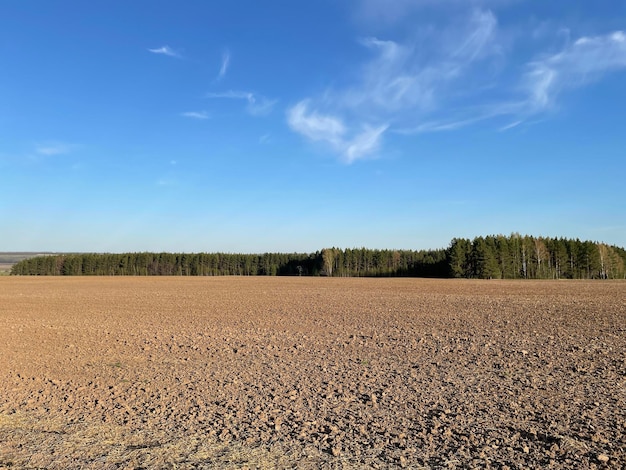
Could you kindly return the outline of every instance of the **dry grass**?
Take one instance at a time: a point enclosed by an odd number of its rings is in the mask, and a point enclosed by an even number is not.
[[[23,413],[8,415],[0,413],[0,468],[41,469],[71,469],[166,468],[189,469],[203,468],[212,469],[258,469],[295,468],[294,461],[301,461],[297,468],[316,468],[316,462],[322,462],[313,455],[294,455],[277,445],[248,447],[240,443],[222,442],[198,434],[182,437],[163,431],[137,432],[120,425],[108,424],[68,424],[61,419],[52,417],[35,419]]]

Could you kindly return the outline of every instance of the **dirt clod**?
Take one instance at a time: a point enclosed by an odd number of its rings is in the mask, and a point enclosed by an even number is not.
[[[304,468],[626,468],[626,360],[626,281],[489,281],[392,279],[266,278],[0,277],[0,468]]]

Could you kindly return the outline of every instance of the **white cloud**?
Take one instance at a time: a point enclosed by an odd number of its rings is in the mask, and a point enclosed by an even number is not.
[[[518,126],[524,122],[520,120],[519,120],[508,124],[500,128],[499,131],[503,132]]]
[[[204,120],[209,119],[209,114],[205,111],[191,111],[189,112],[185,112],[181,113],[181,116],[195,119]]]
[[[460,21],[433,38],[433,31],[422,32],[424,36],[420,41],[413,38],[401,41],[369,37],[359,40],[361,44],[372,52],[373,58],[361,66],[356,82],[340,90],[326,90],[320,98],[306,98],[288,110],[288,122],[290,127],[310,140],[327,142],[344,160],[351,162],[378,151],[384,134],[388,129],[405,133],[431,131],[455,128],[474,117],[458,119],[445,118],[443,123],[416,128],[427,117],[440,110],[461,85],[472,85],[464,81],[466,72],[483,60],[499,52],[495,42],[497,23],[495,16],[490,11],[475,11],[464,21]]]
[[[270,114],[277,102],[277,100],[271,100],[262,96],[253,96],[253,100],[249,100],[248,104],[246,108],[249,114],[256,116],[264,116]]]
[[[359,134],[354,137],[351,141],[347,142],[347,147],[345,151],[345,155],[348,163],[349,163],[375,152],[379,148],[383,133],[385,132],[389,125],[381,125],[383,126],[373,127],[365,126],[365,129]]]
[[[160,54],[176,58],[182,58],[181,54],[170,47],[166,45],[161,47],[160,48],[148,49],[149,52],[156,54]]]
[[[305,100],[298,103],[288,110],[288,123],[292,129],[302,134],[311,140],[316,141],[326,141],[336,146],[340,144],[346,131],[344,124],[339,118],[328,115],[322,115],[314,111],[309,111],[309,101]]]
[[[222,56],[222,60],[220,68],[218,75],[216,79],[218,81],[222,79],[226,74],[230,63],[230,53],[227,49],[223,54]]]
[[[577,88],[598,80],[608,73],[622,69],[626,69],[626,36],[623,31],[617,31],[602,36],[582,37],[564,47],[560,52],[527,63],[527,71],[522,80],[522,87],[526,92],[528,97],[527,102],[528,112],[539,112],[551,106],[558,95],[564,91]]]
[[[350,134],[341,118],[328,114],[323,114],[317,111],[309,109],[310,101],[304,100],[287,110],[287,120],[290,127],[295,131],[303,135],[312,141],[326,143],[336,152],[340,154],[343,160],[348,164],[369,155],[378,149],[383,135],[388,126],[384,125],[375,127],[364,124],[362,132]]]
[[[438,120],[430,121],[426,121],[412,128],[401,128],[395,129],[395,133],[408,135],[411,134],[426,133],[448,131],[459,129],[488,118],[492,116],[485,116],[479,115],[479,116],[463,119],[459,117],[446,120],[436,121]]]
[[[361,38],[358,42],[371,53],[370,58],[352,68],[353,74],[334,81],[348,84],[338,88],[326,88],[315,95],[305,96],[286,112],[289,128],[311,141],[324,142],[345,161],[351,162],[379,151],[385,132],[404,135],[455,130],[494,120],[493,131],[506,131],[552,110],[563,93],[600,80],[608,74],[626,69],[626,32],[617,31],[602,35],[591,35],[572,40],[570,30],[562,27],[543,30],[540,36],[532,29],[514,33],[502,29],[494,12],[475,5],[503,5],[511,0],[460,1],[402,0],[391,2],[380,0],[361,0],[361,13],[380,15],[375,27],[378,35]],[[447,11],[445,15],[427,15],[434,23],[428,24],[414,15],[425,8]],[[558,50],[546,53],[547,48],[557,43],[563,44]]]
[[[270,113],[277,102],[276,100],[272,100],[265,97],[251,92],[243,91],[236,91],[231,90],[224,92],[211,92],[204,95],[208,98],[213,99],[221,99],[219,98],[227,99],[244,100],[247,102],[246,109],[248,113],[254,116],[263,116]]]
[[[395,41],[370,38],[363,40],[362,44],[374,52],[374,57],[370,62],[364,65],[361,83],[343,92],[349,106],[377,107],[381,111],[396,113],[400,111],[423,112],[438,107],[446,95],[450,87],[456,87],[471,67],[481,60],[498,52],[495,41],[496,37],[497,20],[491,11],[474,11],[463,21],[456,22],[438,34],[431,31],[423,32],[424,37],[420,41],[408,39],[401,43]]]
[[[471,15],[468,22],[469,29],[464,33],[458,47],[453,40],[454,50],[450,57],[457,60],[461,63],[455,65],[458,67],[470,63],[479,58],[485,53],[489,54],[495,52],[493,40],[494,40],[497,26],[497,20],[494,14],[490,11],[475,10]]]
[[[50,156],[66,154],[71,152],[75,147],[76,145],[59,142],[50,142],[42,144],[38,144],[35,149],[36,153],[40,155],[46,156]]]

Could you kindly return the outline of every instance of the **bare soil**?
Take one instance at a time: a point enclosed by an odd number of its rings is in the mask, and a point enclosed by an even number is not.
[[[1,277],[0,282],[0,468],[505,468],[624,468],[626,464],[626,282],[532,281],[528,282],[397,279],[112,277],[102,278]]]

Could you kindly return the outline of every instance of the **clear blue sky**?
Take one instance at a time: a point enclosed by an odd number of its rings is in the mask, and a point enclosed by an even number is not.
[[[623,0],[575,1],[470,0],[218,1],[108,1],[0,0],[0,251],[32,250],[114,252],[135,251],[311,252],[326,246],[417,249],[446,247],[451,238],[517,232],[523,234],[588,239],[626,247],[626,4]]]

